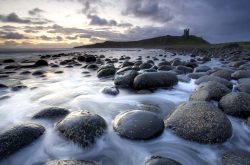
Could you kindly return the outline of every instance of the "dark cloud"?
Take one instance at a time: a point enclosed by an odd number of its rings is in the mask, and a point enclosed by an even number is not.
[[[28,39],[30,38],[24,35],[19,33],[5,32],[0,32],[0,38],[5,39],[17,39],[15,40],[24,39]]]
[[[70,36],[66,37],[68,40],[75,40],[79,37],[77,36]]]
[[[27,12],[32,16],[40,16],[40,14],[46,12],[44,10],[37,8],[35,8]]]
[[[61,36],[57,36],[56,39],[58,41],[63,41],[63,38]]]
[[[1,31],[5,31],[10,32],[16,31],[16,29],[19,29],[17,27],[8,25],[4,25],[6,26],[2,26],[0,27]]]
[[[46,41],[50,41],[54,39],[51,37],[45,36],[47,35],[43,35],[39,37],[41,39]]]
[[[88,24],[92,25],[105,26],[116,26],[117,24],[118,23],[114,20],[109,20],[102,18],[98,17],[100,16],[94,15],[87,15],[87,19],[88,18],[90,19],[90,23]]]
[[[126,5],[127,5],[126,8],[123,12],[124,15],[131,15],[136,17],[147,18],[148,18],[154,21],[161,22],[166,22],[171,21],[174,17],[175,16],[171,13],[170,9],[167,4],[166,6],[166,1],[162,0],[135,0],[137,1],[131,0],[127,0]]]
[[[1,22],[10,23],[26,24],[39,24],[41,25],[50,23],[54,22],[45,18],[20,18],[17,14],[13,12],[14,13],[11,13],[7,15],[0,15],[0,20]]]

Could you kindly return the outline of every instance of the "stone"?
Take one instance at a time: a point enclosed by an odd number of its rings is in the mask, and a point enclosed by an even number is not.
[[[232,126],[230,121],[224,113],[220,111],[217,107],[210,103],[205,101],[190,101],[192,102],[187,102],[180,105],[165,119],[165,126],[173,131],[173,133],[187,140],[188,140],[204,144],[209,144],[222,143],[232,136]]]
[[[163,157],[161,156],[153,156],[148,160],[146,161],[145,165],[182,165],[182,164],[172,159]]]
[[[114,84],[119,87],[124,88],[129,88],[133,87],[134,78],[138,75],[137,71],[133,70],[126,70],[128,71],[119,72],[119,73],[115,75],[114,80]]]
[[[54,107],[51,107],[43,109],[35,114],[32,118],[37,119],[51,119],[60,118],[64,117],[69,114],[69,110],[68,110],[64,108]]]
[[[133,111],[128,111],[117,115],[113,121],[113,128],[116,133],[121,137],[133,140],[148,140],[160,136],[164,129],[164,123],[163,121],[159,116],[152,112],[139,110],[131,110]]]

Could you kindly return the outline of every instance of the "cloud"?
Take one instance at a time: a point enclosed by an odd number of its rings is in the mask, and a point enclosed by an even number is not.
[[[63,38],[61,36],[57,36],[56,39],[58,41],[63,41]]]
[[[40,16],[40,14],[46,12],[44,10],[37,8],[35,8],[33,9],[29,11],[28,10],[29,15],[34,16]]]
[[[0,20],[1,22],[10,23],[25,24],[39,24],[41,25],[50,23],[54,22],[45,18],[20,18],[17,14],[13,12],[14,13],[11,13],[7,15],[0,15]]]
[[[87,18],[91,19],[90,20],[90,21],[89,25],[93,25],[104,26],[116,26],[117,24],[118,23],[114,20],[109,20],[102,18],[98,17],[100,16],[94,15],[87,15]]]
[[[170,9],[167,4],[166,6],[166,1],[160,0],[135,0],[137,1],[131,0],[127,0],[126,3],[126,8],[122,13],[122,14],[127,15],[131,15],[136,17],[145,18],[151,19],[151,20],[159,22],[165,22],[163,23],[170,21],[174,18],[174,14],[172,14]]]
[[[68,40],[75,40],[79,37],[77,36],[70,36],[66,37]]]
[[[50,41],[54,39],[51,37],[45,36],[47,35],[43,35],[39,37],[41,39],[46,41]]]
[[[10,33],[2,32],[0,34],[0,38],[5,39],[17,39],[15,40],[24,39],[28,39],[30,38],[24,35],[19,33],[15,33],[9,32]]]

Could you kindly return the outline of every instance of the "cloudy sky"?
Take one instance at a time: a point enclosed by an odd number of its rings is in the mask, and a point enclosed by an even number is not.
[[[250,0],[0,0],[0,48],[51,48],[70,47],[78,45],[95,43],[107,40],[123,41],[130,40],[136,40],[165,35],[181,35],[183,28],[190,28],[191,33],[202,37],[212,43],[216,43],[232,41],[250,41]]]

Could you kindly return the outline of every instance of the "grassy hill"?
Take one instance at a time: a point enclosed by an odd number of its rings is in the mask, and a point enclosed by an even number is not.
[[[174,36],[166,35],[168,36],[164,36],[153,38],[136,41],[128,41],[124,42],[112,41],[107,41],[102,43],[98,43],[90,45],[86,45],[77,47],[74,48],[152,48],[156,48],[174,45],[207,45],[210,43],[200,37],[194,36],[193,35],[188,37],[178,36]]]

